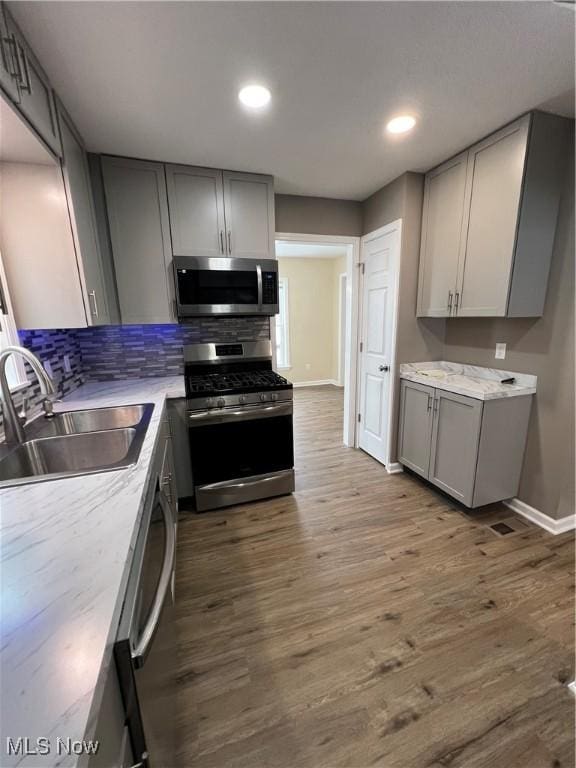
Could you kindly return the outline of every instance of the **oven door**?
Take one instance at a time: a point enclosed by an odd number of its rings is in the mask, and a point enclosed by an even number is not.
[[[218,507],[294,491],[293,453],[292,402],[271,405],[251,406],[201,412],[191,412],[188,417],[191,460],[197,506],[198,510]]]
[[[250,259],[175,257],[174,262],[178,317],[216,315],[272,315],[278,312],[278,292],[277,263],[271,260],[260,262]]]

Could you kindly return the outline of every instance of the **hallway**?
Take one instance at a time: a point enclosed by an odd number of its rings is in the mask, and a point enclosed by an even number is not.
[[[180,763],[181,768],[368,768],[423,768],[427,766],[458,768],[571,768],[574,761],[572,733],[575,700],[562,684],[573,678],[573,533],[554,537],[531,525],[502,538],[484,523],[512,515],[500,507],[471,516],[409,474],[390,475],[365,453],[342,446],[342,391],[333,387],[295,389],[295,438],[297,490],[294,495],[200,515],[181,514],[177,575],[179,644],[182,652],[179,671]]]

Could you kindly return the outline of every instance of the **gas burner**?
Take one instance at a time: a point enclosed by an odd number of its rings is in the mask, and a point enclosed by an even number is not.
[[[240,371],[230,373],[188,374],[187,379],[188,393],[196,395],[207,395],[215,393],[220,394],[224,393],[228,394],[266,390],[271,390],[291,387],[290,383],[276,372],[268,370]]]

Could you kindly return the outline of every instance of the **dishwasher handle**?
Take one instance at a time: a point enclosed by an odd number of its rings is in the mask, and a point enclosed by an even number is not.
[[[170,588],[175,561],[176,549],[176,533],[170,505],[164,492],[159,490],[157,498],[165,524],[166,533],[163,564],[154,600],[144,627],[132,650],[132,659],[135,667],[139,668],[144,665],[153,639],[159,624],[162,610],[167,594]]]

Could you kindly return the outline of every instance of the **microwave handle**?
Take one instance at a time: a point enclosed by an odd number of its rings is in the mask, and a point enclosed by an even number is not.
[[[164,492],[160,491],[157,496],[159,505],[162,513],[166,530],[163,565],[153,603],[146,621],[145,625],[132,650],[132,659],[136,668],[141,668],[144,664],[159,623],[162,610],[167,593],[170,587],[175,563],[176,545],[176,539],[175,528],[169,503]]]
[[[257,277],[258,301],[258,305],[260,309],[262,308],[263,300],[262,270],[261,266],[259,263],[256,265]]]

